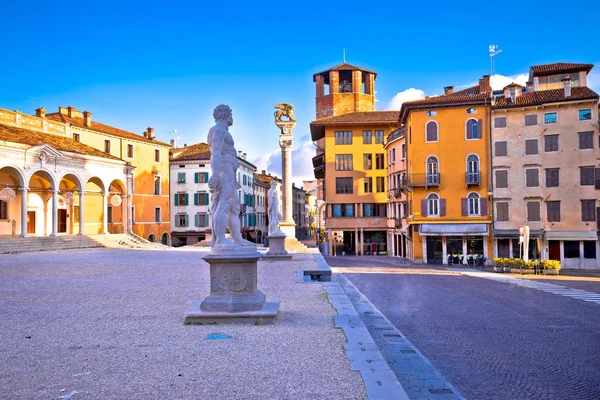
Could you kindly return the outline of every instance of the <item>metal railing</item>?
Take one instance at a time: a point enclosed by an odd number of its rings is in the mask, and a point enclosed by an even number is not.
[[[480,183],[480,172],[466,172],[465,174],[466,184],[469,185],[479,185]]]
[[[407,186],[411,187],[424,186],[426,187],[431,186],[440,185],[440,173],[422,173],[420,174],[412,174],[408,175],[407,180]]]

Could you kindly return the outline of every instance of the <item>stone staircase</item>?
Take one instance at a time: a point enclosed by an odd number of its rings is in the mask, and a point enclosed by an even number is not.
[[[285,249],[289,251],[300,253],[317,253],[319,252],[317,248],[310,248],[305,245],[297,239],[295,238],[286,238],[285,241]]]
[[[112,234],[110,235],[92,235],[88,236],[84,235],[47,236],[17,237],[0,237],[0,254],[5,254],[29,252],[45,251],[68,250],[86,248],[115,248],[138,249],[169,249],[169,247],[156,243],[152,243],[134,235],[118,234]]]

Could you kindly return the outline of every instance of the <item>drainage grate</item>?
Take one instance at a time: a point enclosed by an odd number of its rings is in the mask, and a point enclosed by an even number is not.
[[[429,389],[430,393],[433,394],[454,394],[454,393],[451,389],[445,388],[441,389]]]
[[[406,354],[416,354],[416,351],[414,350],[401,350],[401,353]]]

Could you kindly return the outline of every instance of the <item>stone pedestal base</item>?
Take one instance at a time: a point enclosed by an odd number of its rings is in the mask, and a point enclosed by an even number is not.
[[[287,238],[295,238],[296,231],[295,233],[296,224],[293,221],[289,222],[281,221],[279,224],[279,229],[285,234]]]
[[[264,260],[271,260],[275,259],[280,260],[285,259],[289,260],[292,259],[292,255],[285,249],[285,244],[286,236],[280,235],[275,236],[267,236],[269,243],[269,250],[263,257]]]
[[[250,322],[273,323],[277,316],[279,307],[279,302],[265,303],[266,297],[257,287],[257,262],[261,255],[252,247],[238,252],[234,249],[227,252],[223,251],[216,253],[212,252],[203,258],[210,266],[210,294],[202,302],[196,301],[189,302],[191,306],[185,317],[185,323],[242,322]]]

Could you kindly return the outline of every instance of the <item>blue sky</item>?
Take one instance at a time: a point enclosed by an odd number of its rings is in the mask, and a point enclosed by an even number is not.
[[[346,62],[378,72],[376,87],[379,110],[399,104],[399,100],[440,93],[445,85],[466,86],[489,72],[488,44],[497,44],[503,51],[496,59],[496,72],[510,81],[527,72],[530,65],[563,61],[596,63],[590,85],[600,93],[600,2],[593,0],[578,1],[577,7],[566,7],[564,2],[429,2],[303,2],[210,2],[170,1],[34,2],[10,3],[1,5],[0,44],[0,107],[30,113],[40,106],[52,112],[62,105],[92,111],[92,119],[140,134],[149,126],[155,127],[158,139],[168,142],[177,129],[178,144],[204,142],[212,121],[212,109],[221,102],[233,108],[235,122],[232,131],[237,147],[261,168],[279,174],[278,131],[273,122],[274,104],[290,101],[296,108],[295,148],[293,170],[297,184],[303,178],[310,178],[310,156],[315,152],[309,140],[309,122],[314,119],[314,85],[312,75],[342,62],[342,49],[346,48]]]

